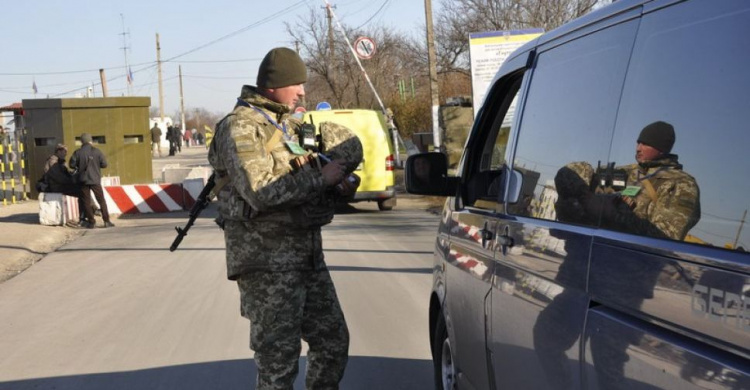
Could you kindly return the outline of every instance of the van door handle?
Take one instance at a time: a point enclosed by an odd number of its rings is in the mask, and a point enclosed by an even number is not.
[[[484,226],[480,231],[482,248],[486,248],[486,242],[489,241],[493,240],[493,239],[495,235],[489,228],[488,230],[488,224],[485,220]]]
[[[502,235],[498,235],[497,239],[497,243],[501,246],[504,247],[512,247],[514,246],[514,242],[513,238],[508,235],[504,234]]]
[[[508,248],[514,246],[514,240],[509,234],[509,230],[510,230],[508,225],[505,225],[503,231],[504,229],[503,234],[499,234],[497,237],[497,243],[502,247]]]

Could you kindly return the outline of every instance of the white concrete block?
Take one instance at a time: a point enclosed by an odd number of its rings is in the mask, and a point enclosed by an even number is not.
[[[41,193],[39,197],[39,205],[40,209],[39,214],[40,224],[51,226],[60,226],[64,224],[65,208],[66,206],[63,200],[63,194],[59,193]]]
[[[39,214],[40,224],[51,226],[59,226],[67,224],[69,222],[77,222],[79,219],[80,211],[78,205],[78,198],[65,195],[58,193],[41,193],[38,200],[40,210]]]

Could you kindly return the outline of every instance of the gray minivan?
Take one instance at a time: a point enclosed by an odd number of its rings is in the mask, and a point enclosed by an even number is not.
[[[517,50],[500,68],[480,109],[455,174],[448,175],[446,157],[438,152],[411,156],[406,163],[406,186],[410,193],[447,196],[436,240],[433,290],[430,298],[429,325],[437,389],[750,389],[750,230],[747,213],[750,203],[750,0],[621,0],[547,33]]]

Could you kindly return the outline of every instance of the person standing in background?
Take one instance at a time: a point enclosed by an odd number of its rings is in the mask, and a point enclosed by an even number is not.
[[[150,131],[151,132],[152,150],[152,157],[154,151],[158,151],[158,157],[162,157],[162,155],[160,145],[160,141],[162,133],[161,129],[158,127],[156,123],[155,122],[153,126]]]
[[[84,196],[80,184],[77,183],[73,174],[66,165],[66,158],[68,150],[66,145],[62,144],[57,144],[54,153],[49,156],[44,166],[44,181],[49,185],[45,192],[55,192],[70,196],[76,197],[78,200],[79,214],[79,223],[85,222],[85,209]]]
[[[81,185],[83,193],[85,214],[86,221],[82,221],[81,226],[87,228],[94,228],[96,225],[91,196],[92,191],[100,206],[105,228],[116,226],[111,222],[101,183],[101,168],[107,168],[107,162],[103,153],[98,149],[92,146],[92,136],[88,133],[83,133],[80,138],[83,146],[74,152],[70,160],[70,167],[77,171],[78,179]]]

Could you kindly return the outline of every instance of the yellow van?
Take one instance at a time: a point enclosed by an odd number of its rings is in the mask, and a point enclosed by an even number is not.
[[[351,110],[329,110],[309,111],[304,114],[303,122],[317,124],[328,121],[343,125],[352,130],[359,138],[363,146],[363,161],[355,172],[361,179],[361,183],[354,197],[352,202],[367,201],[376,201],[380,210],[391,210],[396,204],[396,193],[394,185],[394,159],[392,142],[388,132],[384,116],[379,111],[360,109]]]

